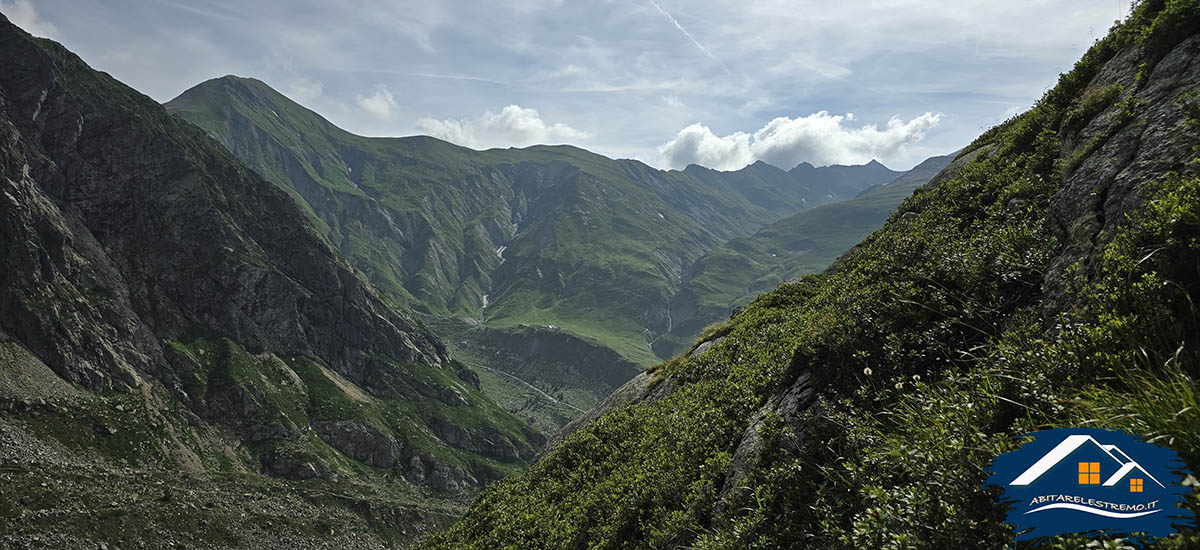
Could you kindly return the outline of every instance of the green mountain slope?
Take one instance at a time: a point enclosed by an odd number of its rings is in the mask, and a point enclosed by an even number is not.
[[[449,356],[442,342],[410,314],[388,304],[324,238],[290,197],[249,169],[196,127],[171,116],[155,102],[90,67],[55,42],[33,38],[0,16],[0,353],[0,516],[5,546],[164,545],[204,540],[216,546],[293,546],[321,538],[332,544],[350,529],[377,543],[406,542],[453,516],[464,496],[485,482],[524,468],[542,442],[537,432],[481,394],[474,374]]]
[[[685,350],[706,325],[727,319],[731,310],[748,302],[755,296],[776,286],[783,281],[803,275],[822,271],[869,233],[880,227],[895,208],[915,190],[928,182],[953,161],[953,156],[941,156],[928,159],[893,181],[875,185],[865,190],[855,198],[810,209],[771,224],[750,236],[736,238],[708,252],[685,271],[680,289],[671,301],[672,330],[654,340],[654,349],[660,356],[669,357]]]
[[[334,245],[392,301],[443,319],[474,320],[472,330],[457,330],[447,339],[481,357],[510,354],[518,359],[492,365],[502,369],[535,361],[552,371],[576,370],[568,378],[538,370],[525,379],[552,393],[583,388],[592,396],[574,404],[589,407],[644,367],[659,361],[648,343],[673,328],[669,303],[679,287],[684,269],[720,243],[807,208],[847,198],[900,174],[874,162],[864,166],[815,168],[805,163],[788,172],[760,162],[733,173],[692,166],[682,171],[659,171],[636,161],[614,160],[569,146],[475,151],[427,137],[365,138],[345,132],[257,80],[229,76],[199,84],[165,105],[169,111],[207,130],[246,163],[299,200]],[[554,349],[606,348],[617,353],[607,368],[620,374],[592,373],[578,354],[533,360],[510,351],[535,347],[523,338],[533,328],[556,330],[580,341]]]
[[[488,488],[458,525],[426,542],[426,548],[1013,548],[997,491],[982,488],[991,459],[1018,446],[1021,434],[1047,427],[1086,425],[1119,428],[1177,450],[1191,472],[1200,468],[1198,396],[1200,316],[1194,306],[1200,274],[1200,1],[1170,0],[1141,2],[1029,111],[980,136],[939,181],[906,200],[884,225],[824,274],[805,277],[762,295],[688,354],[630,382],[566,434],[527,473]],[[1158,548],[1195,548],[1200,542],[1195,526],[1183,526],[1184,534],[1154,544]],[[1086,539],[1064,537],[1044,547],[1091,548]]]

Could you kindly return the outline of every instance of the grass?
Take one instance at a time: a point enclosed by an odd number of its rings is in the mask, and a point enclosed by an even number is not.
[[[671,332],[655,341],[655,351],[661,356],[668,357],[685,350],[705,324],[727,318],[732,309],[792,278],[822,271],[869,233],[880,227],[901,202],[948,164],[951,156],[930,159],[894,183],[874,186],[853,199],[809,209],[774,223],[749,236],[734,239],[709,252],[694,264],[674,300],[686,310],[695,310],[689,316],[680,318]]]
[[[168,109],[216,136],[242,160],[293,196],[320,224],[326,237],[392,302],[427,314],[451,318],[482,318],[495,327],[553,325],[598,342],[644,367],[660,361],[647,342],[669,329],[668,303],[679,288],[681,272],[706,252],[732,237],[748,235],[768,223],[804,209],[858,193],[864,182],[886,181],[896,174],[876,165],[856,171],[844,168],[788,172],[761,163],[728,174],[700,168],[663,172],[634,161],[616,161],[570,146],[475,151],[430,138],[365,138],[347,133],[256,80],[228,76],[203,83],[167,104]],[[484,294],[490,296],[489,308],[481,308]],[[502,263],[495,250],[507,246]]]
[[[1200,323],[1191,299],[1200,280],[1200,182],[1190,158],[1175,159],[1181,172],[1138,190],[1139,207],[1116,221],[1097,243],[1101,250],[1071,270],[1058,263],[1067,246],[1051,228],[1051,201],[1060,190],[1063,161],[1073,152],[1061,130],[1069,113],[1097,112],[1098,100],[1086,92],[1103,66],[1127,48],[1142,48],[1130,70],[1183,37],[1200,22],[1199,1],[1142,2],[1128,19],[1092,48],[1032,110],[983,135],[968,151],[987,149],[953,177],[905,200],[891,218],[830,271],[792,281],[754,299],[730,324],[725,340],[704,354],[676,359],[654,371],[672,381],[669,395],[614,410],[574,433],[520,476],[488,488],[455,527],[426,541],[425,548],[790,548],[1013,548],[996,489],[982,486],[992,457],[1016,446],[1020,433],[1092,420],[1096,425],[1120,426],[1182,451],[1194,472],[1193,378],[1200,373],[1200,354],[1193,350]],[[821,397],[818,405],[797,418],[766,418],[759,428],[763,450],[734,489],[722,496],[735,450],[763,404],[806,373]],[[1194,528],[1154,544],[1159,548],[1191,548],[1199,542]],[[1084,548],[1088,541],[1064,538],[1045,542],[1052,547]],[[1067,289],[1045,285],[1048,273],[1064,281]],[[1124,120],[1073,121],[1080,128]],[[1124,405],[1165,391],[1148,405]]]

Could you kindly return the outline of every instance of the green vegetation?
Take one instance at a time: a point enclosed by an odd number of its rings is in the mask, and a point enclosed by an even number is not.
[[[155,102],[88,66],[58,44],[29,36],[0,16],[0,98],[41,98],[30,104],[0,101],[2,175],[13,189],[0,200],[4,269],[0,270],[0,517],[4,547],[180,546],[196,543],[250,547],[281,546],[405,544],[448,521],[480,484],[523,470],[542,442],[541,435],[483,395],[435,336],[403,310],[385,304],[283,193],[254,173],[196,127],[169,115]],[[32,115],[75,122],[68,126],[34,123]],[[99,195],[75,192],[85,188],[104,189]]]
[[[248,165],[296,198],[330,241],[391,301],[439,318],[479,318],[489,327],[548,326],[599,343],[644,368],[661,359],[648,344],[665,331],[685,340],[695,335],[674,330],[670,306],[685,270],[703,254],[731,238],[748,235],[768,223],[820,204],[850,198],[870,185],[889,181],[899,174],[875,163],[859,167],[814,168],[806,163],[789,172],[761,163],[733,172],[720,172],[695,166],[682,171],[660,171],[635,161],[610,159],[570,146],[474,151],[428,137],[366,138],[345,132],[257,80],[229,76],[205,82],[166,104],[168,110],[210,132]]]
[[[871,187],[852,199],[809,209],[774,223],[749,236],[734,239],[707,253],[688,269],[680,290],[672,300],[675,322],[673,329],[655,340],[654,349],[660,356],[669,357],[685,349],[697,335],[697,328],[711,322],[726,319],[733,308],[747,303],[758,294],[766,291],[789,279],[822,271],[869,233],[880,227],[904,199],[935,176],[952,161],[953,155],[929,159],[893,181]],[[701,332],[700,341],[708,340]]]
[[[1074,159],[1079,128],[1110,139],[1128,124],[1147,124],[1140,113],[1166,104],[1141,104],[1131,98],[1154,79],[1154,67],[1178,42],[1200,30],[1200,1],[1143,1],[1129,18],[1093,47],[1033,109],[986,133],[962,154],[980,153],[954,176],[905,200],[889,221],[828,272],[789,282],[757,298],[723,330],[727,336],[705,353],[671,361],[655,371],[674,384],[667,396],[614,409],[568,437],[523,475],[488,488],[455,527],[426,541],[427,548],[877,548],[1004,548],[1013,544],[994,490],[981,488],[991,458],[1016,446],[1016,436],[1038,428],[1084,424],[1118,427],[1179,450],[1192,471],[1200,470],[1195,425],[1196,376],[1200,375],[1200,317],[1192,300],[1200,280],[1200,162],[1193,157],[1156,159],[1177,171],[1128,193],[1139,205],[1110,220],[1085,212],[1059,229],[1051,213],[1086,200],[1105,202],[1078,180],[1067,190],[1062,176],[1083,169],[1104,149],[1100,144]],[[763,451],[729,492],[723,493],[738,446],[756,411],[805,373],[819,393],[818,405],[790,419],[769,412],[758,426]],[[1157,132],[1190,147],[1200,142],[1183,121],[1159,117]],[[1133,60],[1107,74],[1127,75],[1120,89],[1094,80],[1113,59]],[[1155,544],[1159,548],[1191,548],[1200,542],[1192,529]],[[1050,543],[1057,548],[1083,549],[1089,541],[1065,536]]]
[[[412,363],[400,365],[380,357],[381,364],[390,364],[404,389],[401,395],[383,395],[363,389],[314,358],[300,357],[279,358],[271,354],[252,355],[227,338],[203,334],[184,342],[172,342],[172,347],[191,358],[197,367],[183,374],[184,389],[193,399],[219,403],[247,403],[251,414],[227,417],[238,429],[302,434],[303,449],[297,450],[288,437],[276,437],[278,443],[256,444],[255,454],[285,451],[298,459],[308,460],[350,473],[361,473],[370,469],[340,454],[314,434],[308,426],[318,421],[354,421],[373,428],[402,445],[408,456],[429,456],[441,462],[473,472],[484,472],[497,476],[522,470],[522,461],[503,461],[452,446],[437,437],[425,423],[441,418],[462,429],[486,431],[505,438],[526,449],[535,449],[540,442],[528,426],[483,395],[479,390],[455,377],[454,367],[447,369]],[[467,399],[468,406],[452,406],[438,398],[443,388],[452,388]],[[396,475],[403,475],[406,464],[396,464]]]

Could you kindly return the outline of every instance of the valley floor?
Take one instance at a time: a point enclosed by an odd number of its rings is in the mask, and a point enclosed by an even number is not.
[[[115,464],[75,452],[62,445],[31,435],[27,420],[0,419],[0,548],[126,548],[265,549],[336,548],[344,550],[405,546],[452,523],[464,511],[467,496],[447,497],[419,493],[402,483],[369,484],[332,480],[283,481],[252,473],[190,473],[152,467]]]

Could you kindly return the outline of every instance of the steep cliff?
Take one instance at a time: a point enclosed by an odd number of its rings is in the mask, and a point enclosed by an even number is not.
[[[1177,450],[1193,472],[1200,466],[1198,394],[1200,316],[1193,305],[1200,274],[1200,7],[1196,0],[1145,1],[1082,58],[1033,109],[985,133],[935,179],[904,202],[889,221],[823,274],[790,281],[759,297],[727,323],[712,329],[692,351],[632,380],[540,458],[526,474],[489,488],[454,528],[427,541],[430,548],[694,547],[699,548],[1004,548],[1013,545],[996,492],[982,487],[991,458],[1015,447],[1019,435],[1041,427],[1091,425],[1124,429]],[[1194,548],[1200,541],[1193,526],[1158,547]],[[1088,541],[1063,537],[1055,547],[1084,548]]]
[[[257,494],[265,487],[293,490],[265,476],[314,480],[311,487],[366,495],[354,486],[375,487],[375,505],[393,509],[419,504],[423,487],[448,492],[426,504],[444,518],[453,490],[474,486],[523,467],[541,441],[534,431],[481,394],[436,336],[408,314],[390,304],[333,248],[288,195],[249,169],[199,129],[167,113],[160,105],[90,67],[56,43],[31,37],[0,16],[0,309],[0,456],[4,488],[0,501],[6,546],[54,532],[67,547],[74,537],[106,539],[123,525],[144,525],[140,536],[176,536],[202,527],[172,523],[170,510],[199,504],[181,495],[159,510],[129,507],[154,486],[136,482],[137,475],[187,488],[179,474],[246,476],[220,483]],[[368,523],[363,532],[397,539],[401,525],[423,523],[411,518],[393,524],[338,504],[335,523]],[[121,517],[105,527],[84,520],[110,498]],[[281,518],[303,507],[282,496],[263,517]],[[197,514],[219,522],[231,511],[222,506]],[[48,487],[44,479],[70,479],[70,489]],[[314,534],[289,527],[278,540]],[[32,513],[36,521],[9,523]],[[257,529],[230,525],[231,533]],[[106,487],[110,474],[123,481]]]

